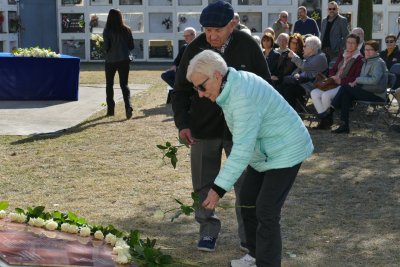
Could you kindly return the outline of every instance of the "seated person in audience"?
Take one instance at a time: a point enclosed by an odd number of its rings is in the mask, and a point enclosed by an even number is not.
[[[334,66],[329,71],[328,76],[332,78],[338,86],[337,87],[326,91],[316,88],[311,91],[311,97],[316,110],[319,116],[329,108],[333,99],[339,90],[341,85],[344,85],[353,82],[359,76],[363,62],[363,57],[358,49],[358,46],[360,39],[356,34],[349,34],[346,39],[345,50],[342,54],[339,55]],[[315,129],[330,129],[333,123],[332,117],[324,117]]]
[[[280,54],[273,48],[274,40],[274,39],[271,33],[265,33],[262,38],[261,41],[262,46],[263,50],[263,53],[265,57],[269,67],[271,75],[277,75],[277,70],[278,62]]]
[[[269,33],[273,36],[274,42],[273,47],[274,49],[279,47],[277,43],[275,42],[276,38],[275,32],[272,27],[268,27],[264,29],[263,34],[268,33]]]
[[[290,35],[289,40],[289,49],[291,50],[295,53],[301,58],[303,58],[304,40],[301,34],[297,33],[293,33],[295,34]]]
[[[276,70],[275,75],[271,75],[271,78],[274,85],[275,86],[279,85],[282,81],[283,77],[289,75],[295,70],[296,66],[291,60],[288,56],[290,49],[289,51],[288,45],[289,39],[289,35],[285,33],[283,33],[278,36],[277,40],[277,44],[280,46],[274,50],[280,54],[278,61]]]
[[[379,53],[380,57],[386,62],[386,64],[389,71],[393,64],[400,63],[400,51],[398,45],[396,44],[397,40],[396,36],[394,34],[390,34],[385,37],[385,41],[386,45],[387,48]],[[400,75],[397,75],[396,82],[394,88],[398,88],[400,85]]]
[[[290,105],[294,108],[296,108],[296,100],[298,99],[302,102],[305,91],[301,85],[301,84],[306,82],[313,81],[318,73],[323,72],[328,68],[327,60],[324,53],[320,53],[321,46],[321,42],[319,38],[315,36],[307,37],[304,47],[304,59],[301,59],[297,54],[292,51],[289,52],[288,56],[291,60],[297,67],[294,72],[290,75],[284,77],[283,81],[277,88],[277,89]]]
[[[186,47],[189,44],[193,41],[196,36],[196,31],[193,27],[188,27],[184,29],[183,35],[185,42],[185,44],[181,47],[177,56],[174,60],[174,62],[172,66],[167,70],[161,74],[161,78],[171,87],[173,87],[174,86],[175,78],[176,71]],[[170,103],[172,89],[168,94],[167,100],[167,104]]]
[[[358,46],[358,49],[363,56],[364,58],[364,52],[365,46],[364,41],[365,43],[364,36],[365,36],[364,33],[363,29],[359,27],[354,27],[350,33],[356,34],[360,39],[360,42]]]
[[[341,86],[337,94],[333,100],[330,108],[326,111],[322,117],[326,116],[331,117],[336,109],[341,108],[341,112],[340,116],[341,122],[340,126],[331,132],[336,133],[350,133],[349,122],[349,112],[354,100],[375,101],[379,102],[385,100],[387,87],[387,75],[385,75],[387,68],[385,63],[379,55],[379,43],[373,39],[365,43],[365,61],[362,67],[360,75],[354,82]]]
[[[234,26],[237,30],[248,29],[248,27],[246,25],[242,24],[240,20],[240,16],[239,14],[235,12],[234,15],[233,19],[232,20],[235,24],[235,26]]]

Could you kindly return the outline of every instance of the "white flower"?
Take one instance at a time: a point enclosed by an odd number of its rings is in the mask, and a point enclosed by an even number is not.
[[[123,254],[122,255],[118,255],[115,260],[115,262],[116,262],[120,264],[125,264],[129,263],[129,257],[127,255]]]
[[[94,238],[99,240],[103,240],[104,238],[104,234],[99,230],[97,230],[94,234]]]
[[[49,221],[48,219],[45,223],[45,228],[48,230],[52,231],[57,229],[58,225],[58,223],[54,221],[51,218]]]
[[[165,216],[165,213],[163,211],[159,210],[158,210],[154,213],[153,217],[158,220],[163,220]]]
[[[61,224],[61,231],[64,232],[69,232],[69,230],[70,224],[68,223],[65,223]]]
[[[117,240],[116,236],[110,233],[108,233],[105,238],[105,242],[111,244],[109,245],[114,246]]]
[[[83,226],[80,230],[79,235],[82,237],[86,237],[90,236],[91,230],[89,227],[85,226],[84,228]]]
[[[78,233],[79,231],[79,230],[78,226],[74,225],[70,225],[68,231],[69,233],[74,234]]]
[[[44,219],[40,218],[36,218],[34,221],[34,226],[37,227],[42,227],[46,224],[45,223]]]
[[[115,245],[116,246],[128,246],[126,242],[123,238],[117,238]]]
[[[7,215],[6,211],[4,210],[0,210],[0,219],[4,219]]]
[[[28,222],[28,225],[33,226],[34,226],[35,222],[34,220],[36,220],[34,218],[30,218]]]
[[[24,214],[10,213],[9,216],[12,222],[23,223],[26,221],[26,216]]]

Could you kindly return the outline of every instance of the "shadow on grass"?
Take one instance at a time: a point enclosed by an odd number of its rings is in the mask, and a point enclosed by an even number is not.
[[[87,120],[73,127],[50,133],[38,134],[30,136],[26,138],[15,141],[10,143],[12,145],[24,144],[41,140],[55,139],[66,135],[74,134],[99,125],[103,125],[116,123],[120,123],[126,121],[126,119],[121,120],[107,121],[100,121],[108,117],[106,116],[102,116],[89,120]]]

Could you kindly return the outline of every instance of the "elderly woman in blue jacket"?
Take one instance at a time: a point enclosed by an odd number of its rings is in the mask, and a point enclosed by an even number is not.
[[[246,168],[244,183],[240,193],[241,206],[255,206],[255,208],[242,208],[242,212],[249,254],[238,260],[231,260],[231,267],[240,266],[280,266],[282,248],[280,230],[280,219],[281,209],[303,161],[310,156],[313,150],[313,145],[309,134],[299,116],[273,87],[257,75],[227,67],[226,63],[220,55],[210,50],[205,50],[191,60],[187,72],[187,79],[192,82],[200,97],[204,97],[218,104],[222,109],[228,126],[233,136],[233,145],[231,153],[225,162],[206,198],[202,204],[205,209],[214,209],[220,199],[233,185]]]

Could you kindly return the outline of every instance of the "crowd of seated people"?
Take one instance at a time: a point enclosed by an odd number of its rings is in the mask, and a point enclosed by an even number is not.
[[[266,27],[261,38],[254,38],[260,45],[271,75],[270,83],[287,101],[296,110],[302,101],[307,100],[304,96],[308,93],[316,110],[316,115],[319,119],[319,124],[312,129],[331,129],[333,122],[332,114],[334,110],[341,109],[341,127],[331,132],[338,133],[344,133],[349,132],[349,111],[354,100],[380,100],[385,97],[387,83],[384,74],[395,64],[400,62],[400,50],[397,44],[397,36],[391,33],[385,37],[386,48],[379,53],[379,44],[374,41],[364,41],[364,30],[358,26],[349,31],[344,21],[344,17],[339,14],[339,5],[334,1],[329,1],[328,6],[328,16],[323,19],[321,30],[315,29],[316,22],[306,15],[308,10],[303,6],[299,7],[298,12],[299,18],[296,22],[295,31],[291,32],[292,26],[288,21],[288,12],[282,10],[277,21],[270,27]],[[328,90],[312,86],[315,78],[321,72],[332,79],[336,86]],[[400,87],[400,74],[396,81],[395,88]],[[308,86],[307,93],[304,88],[305,83],[311,84],[312,89]],[[235,19],[240,23],[239,15],[235,12]]]

